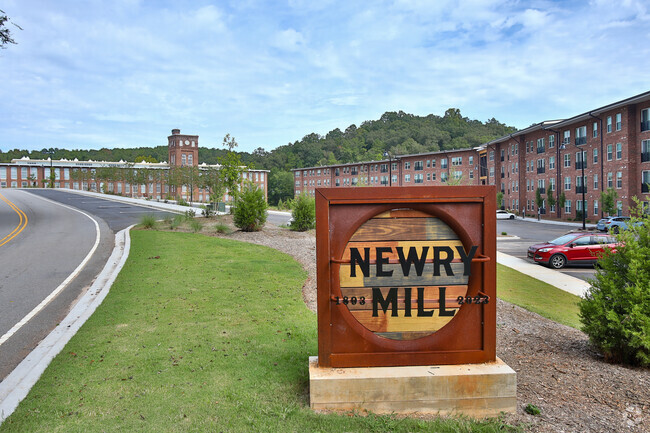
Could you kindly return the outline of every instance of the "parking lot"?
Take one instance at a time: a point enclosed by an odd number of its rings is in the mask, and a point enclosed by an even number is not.
[[[579,227],[568,224],[549,224],[530,219],[518,219],[514,220],[497,220],[497,249],[501,252],[530,262],[534,262],[527,258],[527,250],[530,245],[548,241],[563,235],[568,232],[577,230]],[[555,272],[562,272],[568,275],[585,280],[592,278],[596,274],[592,265],[577,265],[569,264],[564,268]],[[587,229],[593,228],[594,233],[597,231],[594,225],[587,225]],[[504,232],[508,234],[505,236],[500,236]]]

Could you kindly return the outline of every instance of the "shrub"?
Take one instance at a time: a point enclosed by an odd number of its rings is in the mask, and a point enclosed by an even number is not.
[[[196,213],[194,209],[189,209],[185,211],[185,218],[189,220],[189,219],[193,219],[196,215]]]
[[[292,221],[290,225],[291,230],[298,231],[305,231],[314,228],[315,222],[315,200],[306,194],[300,194],[294,201],[292,213]]]
[[[209,218],[213,216],[214,214],[215,213],[211,204],[207,204],[209,205],[201,205],[201,207],[203,210],[203,214],[205,218]]]
[[[633,217],[628,225],[629,229],[622,231],[617,237],[620,244],[615,252],[608,252],[599,259],[595,277],[591,282],[592,286],[584,299],[579,302],[580,318],[583,325],[582,330],[588,335],[591,342],[609,361],[650,367],[650,274],[650,219],[647,215],[642,217]],[[640,205],[635,214],[641,216]],[[635,226],[635,222],[642,222],[641,226]]]
[[[185,216],[183,215],[177,214],[171,222],[170,227],[173,230],[180,226],[185,220]]]
[[[145,214],[147,215],[142,216],[140,223],[145,229],[154,229],[156,226],[156,219],[154,215],[150,214]]]
[[[268,206],[265,200],[264,192],[249,182],[237,197],[231,210],[233,214],[233,221],[236,227],[244,231],[260,231],[266,222],[267,214],[266,210]]]
[[[191,230],[195,233],[199,232],[202,228],[203,226],[198,220],[194,219],[193,218],[190,222],[190,226]]]
[[[190,206],[188,202],[182,198],[180,198],[177,203],[178,205],[183,206]]]
[[[228,234],[230,233],[230,229],[229,228],[226,224],[220,223],[221,224],[217,224],[215,227],[216,232],[222,234]]]

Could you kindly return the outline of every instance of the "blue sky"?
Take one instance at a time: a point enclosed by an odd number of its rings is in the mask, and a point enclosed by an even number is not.
[[[55,148],[85,149],[165,145],[172,128],[200,136],[200,146],[219,147],[226,132],[237,138],[239,150],[270,149],[298,140],[312,132],[324,134],[331,130],[379,118],[383,112],[401,110],[418,115],[441,114],[449,107],[459,108],[464,116],[483,121],[493,118],[520,129],[538,121],[568,117],[650,90],[650,7],[646,1],[575,1],[421,0],[367,1],[301,0],[273,1],[3,0],[0,8],[25,30],[12,32],[17,43],[0,52],[0,150]]]

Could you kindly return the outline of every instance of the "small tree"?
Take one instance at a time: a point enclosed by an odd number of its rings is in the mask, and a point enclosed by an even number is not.
[[[232,198],[235,202],[239,193],[239,187],[241,180],[241,174],[245,171],[239,154],[233,150],[238,146],[238,145],[234,137],[232,137],[227,133],[223,140],[222,146],[229,148],[225,156],[219,159],[221,176],[223,184]]]
[[[547,200],[547,204],[550,210],[556,203],[554,192],[550,183],[546,191]]]
[[[558,209],[560,213],[560,217],[561,215],[562,209],[564,208],[566,201],[566,197],[564,193],[565,192],[561,192],[558,198]]]
[[[582,329],[589,337],[592,344],[602,352],[607,360],[649,367],[650,363],[650,270],[650,217],[644,214],[640,203],[636,199],[637,207],[633,217],[628,224],[628,229],[623,231],[617,236],[618,244],[615,252],[609,251],[599,259],[595,279],[591,281],[592,285],[584,299],[579,302]]]
[[[501,209],[502,205],[504,194],[503,192],[499,190],[496,195],[497,204],[497,208]]]
[[[267,218],[267,204],[264,197],[264,192],[252,183],[248,182],[240,193],[234,203],[233,212],[233,221],[236,227],[247,232],[261,230],[265,223]]]
[[[304,193],[301,194],[295,199],[292,213],[293,220],[290,227],[292,230],[299,231],[305,231],[314,228],[315,222],[315,199]]]
[[[536,193],[535,202],[538,210],[537,214],[538,218],[539,221],[540,217],[541,211],[540,211],[544,203],[544,200],[539,189],[540,188],[536,189]]]
[[[611,215],[615,214],[616,210],[616,199],[618,196],[616,190],[610,187],[605,191],[601,192],[601,196],[602,208],[603,212],[607,214],[607,215]]]

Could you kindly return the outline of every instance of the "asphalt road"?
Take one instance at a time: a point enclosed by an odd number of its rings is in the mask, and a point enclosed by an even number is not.
[[[533,221],[517,219],[518,220],[497,220],[497,234],[505,232],[509,235],[518,237],[521,239],[510,239],[506,237],[498,238],[497,243],[497,250],[506,254],[526,260],[532,263],[533,261],[527,258],[527,250],[530,245],[547,241],[563,235],[570,231],[574,231],[578,228],[567,225],[544,224]],[[569,264],[559,272],[585,280],[593,277],[595,273],[593,265],[573,265]]]
[[[0,200],[0,381],[4,378],[65,316],[78,297],[86,290],[104,266],[114,247],[114,233],[139,221],[143,214],[155,214],[162,218],[166,213],[143,207],[123,204],[55,190],[31,190],[1,189],[0,193],[6,200]],[[14,327],[60,286],[62,290],[41,310],[16,331]],[[68,284],[63,284],[87,258],[86,262]]]

